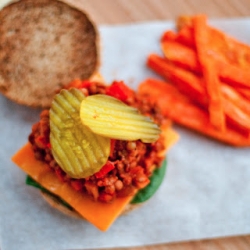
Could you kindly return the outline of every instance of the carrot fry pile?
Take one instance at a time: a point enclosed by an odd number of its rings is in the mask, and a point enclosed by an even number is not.
[[[197,16],[181,18],[177,23],[178,31],[167,31],[162,35],[160,43],[162,49],[163,55],[153,54],[148,55],[147,65],[166,80],[147,79],[140,85],[139,90],[142,93],[151,95],[153,100],[158,103],[163,113],[175,122],[197,131],[225,143],[236,146],[250,146],[250,46],[242,43],[222,32],[212,27],[207,24],[207,19],[205,15],[195,15]]]

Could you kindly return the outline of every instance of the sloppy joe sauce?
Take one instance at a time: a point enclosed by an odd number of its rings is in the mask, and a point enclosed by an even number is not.
[[[159,139],[153,143],[144,143],[139,140],[133,141],[112,140],[112,147],[108,162],[112,164],[113,168],[105,174],[95,174],[83,179],[76,179],[72,178],[65,173],[56,162],[53,157],[49,140],[50,133],[49,120],[49,110],[43,110],[40,115],[40,121],[33,125],[31,134],[29,136],[29,141],[32,145],[36,159],[45,162],[62,182],[68,182],[76,191],[88,193],[92,199],[103,202],[110,202],[117,197],[132,195],[135,190],[141,189],[148,185],[150,181],[149,178],[155,169],[156,168],[160,167],[163,157],[160,153],[164,148],[164,139],[161,134]],[[140,96],[132,90],[129,96],[124,102],[129,105],[135,107],[143,114],[152,118],[156,124],[160,125],[166,122],[166,118],[162,115],[154,104],[150,103],[149,99],[145,96]],[[106,94],[108,86],[101,83],[93,82],[90,85],[83,88],[79,87],[85,95]]]

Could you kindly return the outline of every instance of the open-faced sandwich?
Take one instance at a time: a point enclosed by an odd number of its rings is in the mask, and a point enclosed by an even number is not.
[[[27,183],[40,187],[45,198],[55,207],[67,213],[71,213],[87,220],[101,230],[106,231],[118,216],[130,208],[146,201],[154,194],[162,182],[166,168],[165,154],[167,150],[178,138],[177,134],[172,130],[170,121],[160,113],[156,106],[150,100],[148,96],[141,95],[130,89],[122,82],[117,81],[108,86],[100,82],[75,80],[66,88],[61,90],[54,98],[50,108],[42,111],[39,122],[33,125],[28,143],[15,154],[12,159],[28,176]]]
[[[98,48],[98,35],[94,25],[85,13],[65,3],[55,0],[20,0],[12,2],[0,11],[0,80],[0,92],[13,101],[32,107],[39,107],[46,108],[41,112],[40,119],[33,127],[27,144],[16,153],[12,159],[27,175],[27,183],[41,189],[42,195],[50,204],[65,213],[84,218],[101,230],[107,230],[117,217],[129,209],[148,200],[155,192],[162,182],[166,168],[165,154],[167,150],[177,139],[177,135],[171,128],[171,122],[159,112],[156,105],[146,96],[140,95],[129,88],[122,82],[115,82],[109,86],[96,79],[99,59]],[[91,79],[87,81],[76,80],[68,84],[73,79]]]

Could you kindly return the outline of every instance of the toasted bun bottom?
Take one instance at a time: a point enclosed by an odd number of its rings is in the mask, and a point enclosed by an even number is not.
[[[49,205],[58,210],[62,213],[68,216],[73,217],[79,219],[84,219],[82,216],[73,209],[71,208],[69,208],[62,204],[60,200],[56,197],[52,196],[46,192],[42,191],[41,190],[41,194],[42,196]],[[128,204],[122,212],[121,215],[125,215],[132,211],[133,210],[140,207],[143,203],[138,203],[140,204]]]

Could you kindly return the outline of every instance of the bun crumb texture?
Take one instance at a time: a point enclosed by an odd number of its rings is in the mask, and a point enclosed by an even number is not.
[[[75,79],[88,79],[94,74],[98,64],[97,41],[97,33],[94,25],[85,13],[66,4],[60,1],[52,0],[19,0],[21,1],[11,3],[0,11],[0,92],[10,99],[18,103],[35,107],[48,107],[57,91]]]

